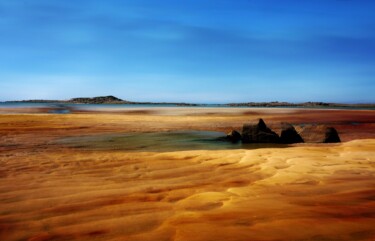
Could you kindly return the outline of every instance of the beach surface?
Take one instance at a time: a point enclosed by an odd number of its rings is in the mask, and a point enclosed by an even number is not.
[[[122,110],[106,110],[74,111],[70,114],[48,114],[43,111],[27,110],[22,114],[9,110],[0,116],[0,240],[169,240],[182,241],[235,240],[273,241],[290,240],[375,240],[375,126],[375,110],[346,110],[239,108],[135,108]],[[269,126],[278,132],[283,121],[298,125],[323,124],[337,129],[343,142],[338,144],[299,144],[287,146],[240,146],[234,148],[220,145],[209,148],[190,144],[181,149],[170,149],[177,145],[170,136],[162,142],[156,141],[161,137],[153,133],[168,133],[196,131],[226,132],[234,129],[241,130],[242,124],[263,118]],[[168,149],[159,144],[167,142]]]

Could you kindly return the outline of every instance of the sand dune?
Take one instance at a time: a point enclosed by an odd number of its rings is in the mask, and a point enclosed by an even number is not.
[[[226,119],[222,117],[178,117],[167,119],[156,116],[153,122],[148,117],[103,115],[95,116],[79,114],[75,115],[24,115],[0,116],[1,128],[0,177],[0,240],[174,240],[178,241],[215,240],[375,240],[375,139],[355,140],[340,144],[320,145],[303,144],[287,148],[262,148],[250,150],[203,150],[168,152],[137,152],[114,150],[88,150],[53,144],[53,140],[64,137],[131,130],[138,117],[139,129],[175,129],[184,125],[196,128],[201,120],[200,130],[215,122],[221,129]],[[236,119],[228,118],[229,125]],[[120,127],[121,120],[126,127]]]

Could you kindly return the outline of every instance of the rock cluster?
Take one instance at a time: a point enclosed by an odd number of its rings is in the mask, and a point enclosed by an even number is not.
[[[280,136],[275,132],[268,127],[262,119],[259,119],[258,124],[244,124],[241,135],[237,130],[233,130],[226,135],[226,140],[230,141],[234,143],[241,141],[244,143],[274,143],[289,144],[306,142],[327,143],[332,143],[341,142],[340,138],[336,129],[332,127],[318,126],[312,128],[308,128],[304,129],[299,133],[294,127],[294,126],[288,123],[282,123]]]

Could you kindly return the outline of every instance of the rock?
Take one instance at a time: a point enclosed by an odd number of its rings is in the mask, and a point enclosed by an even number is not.
[[[280,138],[280,142],[286,144],[300,143],[304,142],[304,141],[301,136],[300,136],[292,125],[288,123],[282,123],[282,129]]]
[[[242,142],[245,143],[279,143],[280,139],[278,135],[269,128],[266,126],[265,122],[261,119],[260,118],[258,124],[246,124],[243,126],[242,135]]]
[[[324,135],[326,127],[327,126],[321,125],[305,125],[299,133],[302,138],[303,138],[304,142],[309,143],[322,143],[324,140]]]
[[[226,138],[233,143],[239,142],[240,141],[242,137],[240,133],[238,131],[234,130],[232,130],[232,131],[228,133]]]
[[[258,124],[259,125],[257,125],[259,129],[263,131],[267,131],[271,129],[268,129],[263,119],[259,119]]]
[[[340,142],[340,139],[338,134],[335,128],[324,126],[326,125],[307,125],[301,130],[300,134],[303,139],[306,143],[333,143]]]
[[[340,138],[336,129],[332,127],[327,127],[329,128],[326,128],[325,134],[325,138],[323,142],[326,143],[336,143],[341,142]]]

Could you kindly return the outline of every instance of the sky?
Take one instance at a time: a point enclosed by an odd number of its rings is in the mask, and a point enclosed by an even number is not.
[[[31,99],[63,99],[109,95],[132,101],[155,101],[205,103],[216,103],[278,101],[300,102],[313,101],[356,103],[375,103],[375,1],[369,0],[164,0],[0,0],[0,101]]]

